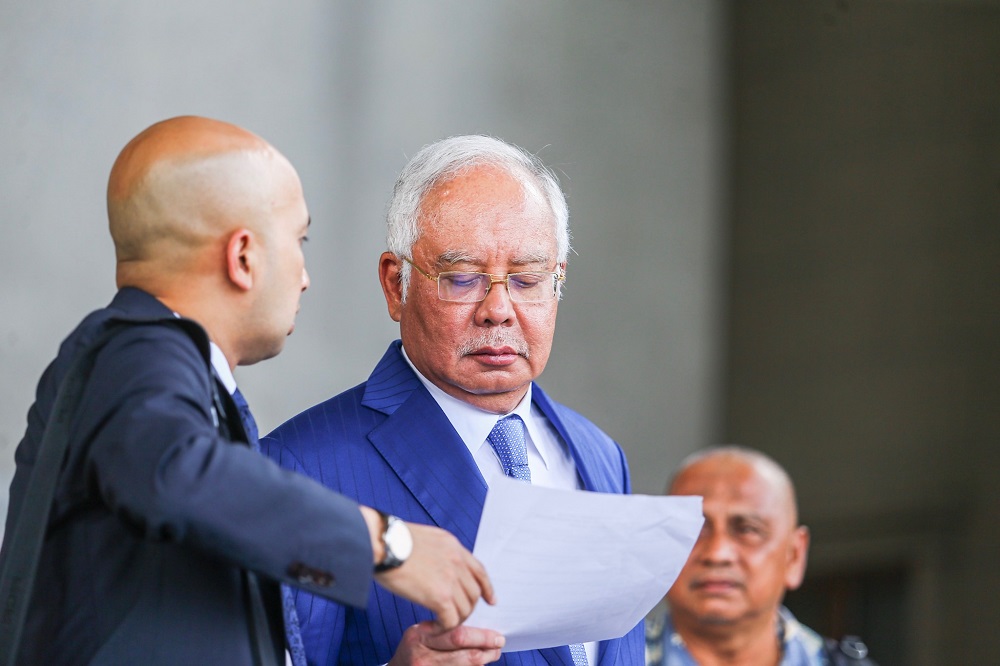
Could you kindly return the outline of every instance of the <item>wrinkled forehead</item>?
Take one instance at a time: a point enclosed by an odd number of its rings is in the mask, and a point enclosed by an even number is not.
[[[541,190],[525,175],[514,173],[508,169],[489,164],[475,164],[442,176],[433,183],[422,197],[420,208],[422,213],[431,214],[443,207],[456,204],[467,205],[506,205],[523,204],[529,199],[535,199],[540,202],[545,202]]]
[[[539,192],[524,188],[521,182],[505,171],[492,167],[477,167],[438,184],[426,196],[421,207],[418,242],[425,250],[429,250],[446,264],[451,260],[486,263],[490,258],[513,264],[524,264],[536,262],[553,263],[558,253],[558,243],[554,217],[548,204]]]

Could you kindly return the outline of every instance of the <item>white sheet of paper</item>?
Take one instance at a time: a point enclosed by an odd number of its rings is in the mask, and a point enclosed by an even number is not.
[[[492,581],[498,602],[494,607],[480,601],[465,625],[494,629],[506,635],[505,652],[549,647],[621,637],[636,625],[666,593],[681,570],[699,534],[703,522],[701,498],[610,494],[545,488],[506,478],[491,480],[473,552],[484,565]]]

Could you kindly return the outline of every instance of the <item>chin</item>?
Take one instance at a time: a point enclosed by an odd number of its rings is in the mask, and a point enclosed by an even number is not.
[[[699,624],[711,626],[723,626],[733,623],[740,615],[740,611],[731,604],[712,602],[697,602],[687,605],[676,603],[670,603],[671,608],[687,617],[694,618]]]
[[[250,354],[248,354],[246,359],[239,364],[242,365],[250,365],[273,358],[279,354],[283,350],[285,338],[285,336],[268,344],[262,344]]]
[[[721,626],[731,624],[737,621],[744,613],[741,609],[737,608],[730,604],[707,604],[698,609],[695,614],[703,624]]]

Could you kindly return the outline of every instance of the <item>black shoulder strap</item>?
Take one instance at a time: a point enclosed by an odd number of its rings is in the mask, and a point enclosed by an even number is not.
[[[60,385],[38,450],[36,459],[16,521],[0,577],[0,664],[13,666],[16,660],[22,631],[32,591],[39,557],[53,501],[55,488],[70,436],[70,424],[82,397],[83,390],[98,353],[122,325],[116,323],[110,325],[85,349],[75,358]]]
[[[41,441],[19,514],[14,525],[0,576],[0,666],[13,666],[16,662],[28,606],[33,590],[37,566],[53,502],[55,488],[70,437],[70,426],[98,353],[114,335],[127,326],[176,323],[190,335],[193,323],[180,319],[165,319],[158,321],[139,321],[113,320],[106,323],[102,331],[93,342],[75,357],[60,385]],[[266,666],[273,663],[273,650],[266,649],[270,642],[258,618],[265,616],[260,595],[251,593],[247,598],[254,652],[258,662]],[[202,335],[193,337],[200,348]]]

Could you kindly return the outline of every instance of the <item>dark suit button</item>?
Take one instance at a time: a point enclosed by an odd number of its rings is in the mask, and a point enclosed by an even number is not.
[[[296,562],[289,566],[288,570],[288,574],[300,583],[304,585],[315,585],[323,587],[329,587],[334,583],[335,579],[332,573],[312,568],[307,566],[300,562]]]

